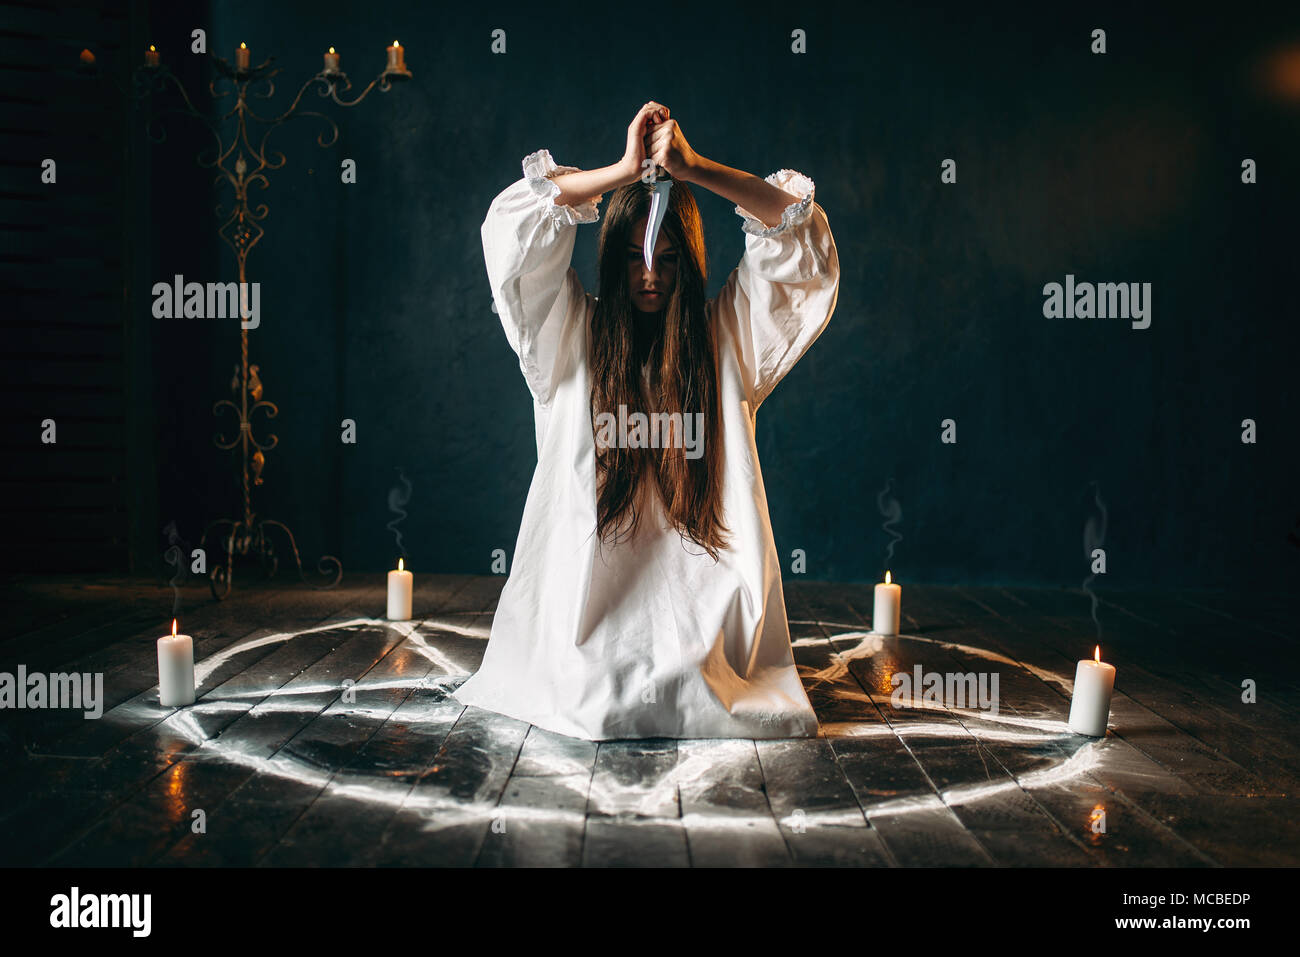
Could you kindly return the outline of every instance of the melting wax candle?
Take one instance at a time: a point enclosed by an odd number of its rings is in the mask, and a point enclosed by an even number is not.
[[[195,688],[193,642],[190,636],[177,633],[177,622],[174,618],[172,634],[159,639],[157,643],[157,653],[159,680],[159,702],[164,707],[178,707],[193,704],[195,699]]]
[[[872,629],[874,633],[885,635],[899,635],[901,612],[901,587],[896,583],[892,583],[891,574],[887,570],[884,583],[875,584]]]
[[[387,617],[391,620],[409,620],[412,614],[413,574],[404,568],[404,560],[399,558],[398,568],[387,573]]]
[[[406,71],[406,67],[404,59],[404,50],[398,41],[394,40],[393,44],[387,47],[387,72],[393,72],[402,73]]]
[[[1113,665],[1101,661],[1099,644],[1093,660],[1082,660],[1078,662],[1068,722],[1071,729],[1076,733],[1096,737],[1105,737],[1116,671]]]

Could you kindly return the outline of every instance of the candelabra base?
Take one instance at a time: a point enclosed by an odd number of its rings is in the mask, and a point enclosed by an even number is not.
[[[309,581],[304,571],[296,541],[290,529],[281,522],[267,519],[254,520],[254,516],[239,520],[224,518],[215,520],[206,526],[198,544],[205,548],[210,532],[224,525],[230,530],[218,539],[224,550],[222,561],[213,562],[208,576],[213,597],[220,601],[228,597],[233,585],[234,556],[254,555],[265,570],[268,579],[277,573],[279,560],[267,529],[278,528],[286,536],[301,580],[313,588],[326,589],[335,587],[341,579],[342,569],[340,560],[333,556],[325,555],[318,560],[318,573],[328,577],[326,581],[314,583]]]

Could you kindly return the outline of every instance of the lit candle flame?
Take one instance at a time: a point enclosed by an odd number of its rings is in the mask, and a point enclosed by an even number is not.
[[[150,52],[156,52],[156,50],[155,46],[151,44],[149,48]]]
[[[399,571],[404,570],[404,560],[399,557],[398,568]]]
[[[177,619],[175,618],[173,620],[172,635],[174,638],[177,634]]]
[[[400,47],[400,43],[398,41],[394,40],[393,42],[393,46],[396,47]]]
[[[240,47],[240,49],[247,49],[245,42],[241,42]]]
[[[1097,644],[1094,657],[1095,662],[1100,663],[1100,648]]]
[[[884,581],[887,584],[891,583],[891,576],[889,571],[887,570]]]
[[[334,47],[332,46],[331,46],[328,51],[331,55],[336,53],[334,52],[336,52]]]

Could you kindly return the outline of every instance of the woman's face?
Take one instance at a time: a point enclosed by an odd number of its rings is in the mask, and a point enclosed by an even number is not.
[[[628,242],[627,253],[628,282],[634,306],[643,313],[657,313],[663,309],[675,285],[678,252],[664,230],[661,230],[656,242],[653,257],[653,270],[647,270],[644,261],[642,245],[647,223],[647,216],[643,215],[634,225]]]

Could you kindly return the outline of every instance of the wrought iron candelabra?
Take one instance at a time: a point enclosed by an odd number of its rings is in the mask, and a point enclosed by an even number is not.
[[[316,137],[319,147],[330,148],[338,139],[339,127],[327,114],[299,108],[309,88],[342,107],[355,107],[374,89],[389,92],[393,81],[411,77],[404,64],[404,52],[396,43],[388,51],[388,66],[353,99],[342,98],[352,87],[332,47],[325,57],[325,69],[305,81],[286,110],[275,116],[261,116],[250,107],[249,96],[269,100],[275,92],[273,57],[250,68],[248,49],[241,44],[235,64],[209,53],[217,77],[207,83],[214,102],[234,95],[231,109],[213,120],[195,108],[181,81],[162,63],[153,48],[133,74],[133,97],[137,102],[173,85],[184,105],[159,110],[146,123],[146,133],[155,144],[167,138],[160,119],[172,113],[196,118],[215,138],[214,152],[202,151],[195,159],[201,168],[216,169],[215,185],[226,184],[233,190],[233,202],[227,212],[220,202],[215,207],[220,237],[235,254],[241,291],[247,288],[247,257],[265,232],[260,224],[269,215],[267,204],[249,204],[250,187],[268,188],[267,173],[284,167],[287,158],[277,150],[266,152],[267,139],[274,130],[294,117],[316,117],[327,125]],[[276,417],[279,408],[265,397],[260,365],[250,365],[248,329],[240,322],[240,359],[229,387],[233,396],[215,401],[212,414],[233,413],[239,430],[227,439],[219,430],[214,436],[214,445],[223,450],[239,449],[243,513],[237,518],[216,518],[204,528],[199,544],[205,547],[210,534],[221,528],[222,558],[210,563],[209,581],[213,596],[220,601],[231,592],[235,556],[255,555],[270,578],[275,574],[279,562],[270,533],[273,528],[286,535],[301,581],[318,588],[333,588],[342,578],[342,564],[336,556],[322,555],[316,569],[326,580],[315,583],[308,581],[293,533],[283,522],[257,516],[252,507],[252,488],[261,485],[266,453],[278,444],[278,436],[268,433],[263,440],[254,433],[254,415],[262,412],[267,420]],[[228,142],[223,140],[222,131],[233,118],[234,133]],[[218,84],[226,81],[231,88],[218,93]]]

